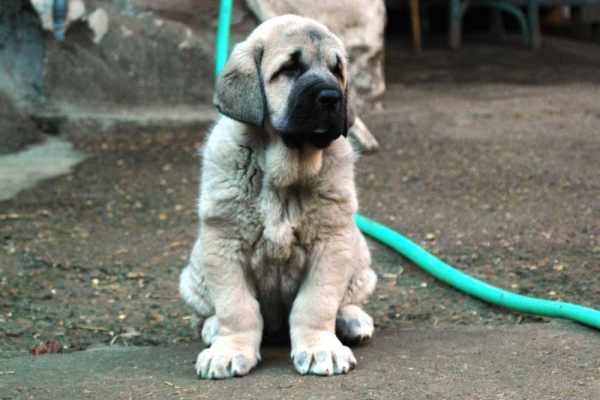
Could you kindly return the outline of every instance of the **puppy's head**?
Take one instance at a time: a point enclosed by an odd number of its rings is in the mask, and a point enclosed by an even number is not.
[[[304,144],[310,144],[316,147],[323,148],[342,135],[346,136],[355,119],[353,94],[348,82],[348,70],[345,50],[340,40],[323,25],[311,19],[290,15],[286,15],[271,19],[260,25],[246,40],[235,47],[228,62],[218,79],[213,102],[222,114],[242,122],[262,127],[270,127],[283,138],[285,144],[290,147],[298,147]]]

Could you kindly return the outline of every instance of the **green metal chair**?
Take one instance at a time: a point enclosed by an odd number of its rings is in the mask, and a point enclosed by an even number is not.
[[[449,19],[449,44],[452,49],[460,49],[461,39],[462,21],[465,13],[470,6],[482,6],[491,7],[500,11],[504,11],[516,17],[519,23],[526,46],[535,49],[539,47],[541,39],[538,9],[538,0],[526,0],[526,6],[527,12],[525,13],[516,5],[512,1],[508,0],[450,0]]]

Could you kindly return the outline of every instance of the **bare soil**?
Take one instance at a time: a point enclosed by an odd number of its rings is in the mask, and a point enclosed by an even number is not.
[[[468,43],[460,53],[433,48],[416,57],[406,50],[407,43],[389,41],[387,109],[363,118],[381,142],[380,153],[362,158],[356,167],[362,214],[398,230],[454,266],[490,283],[523,294],[600,307],[600,84],[598,46],[548,39],[537,54],[522,48],[518,41],[493,46]],[[150,345],[195,341],[188,325],[189,313],[177,296],[178,275],[187,260],[198,226],[195,211],[199,173],[197,152],[207,128],[143,130],[95,135],[90,131],[71,138],[77,148],[91,156],[70,175],[47,181],[0,204],[0,356],[9,357],[29,352],[31,348],[51,338],[71,351],[107,344]],[[461,324],[492,325],[546,321],[502,310],[464,295],[435,280],[378,243],[370,243],[381,282],[366,308],[374,315],[378,328]]]
[[[5,372],[0,383],[4,399],[170,399],[234,399],[238,398],[291,399],[409,399],[580,399],[595,400],[598,396],[600,361],[600,338],[596,331],[565,323],[492,327],[472,326],[416,327],[408,329],[390,329],[379,333],[373,341],[353,349],[359,365],[351,373],[334,377],[300,376],[295,372],[289,357],[290,349],[288,345],[264,346],[261,350],[262,362],[247,377],[215,381],[198,381],[193,367],[195,358],[202,347],[195,342],[149,348],[116,346],[53,356],[0,358],[0,370]]]

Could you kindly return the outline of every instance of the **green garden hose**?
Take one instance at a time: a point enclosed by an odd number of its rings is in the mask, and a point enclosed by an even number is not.
[[[225,65],[228,57],[229,49],[229,42],[231,19],[233,0],[222,0],[220,3],[220,7],[218,24],[216,48],[215,69],[215,81]]]
[[[355,221],[358,227],[363,233],[392,248],[438,279],[457,289],[486,302],[511,310],[524,313],[548,317],[568,319],[600,330],[600,311],[578,305],[534,298],[512,293],[490,285],[457,270],[427,252],[400,234],[383,225],[379,224],[360,215],[355,215]],[[233,0],[221,0],[217,38],[216,59],[216,77],[220,73],[226,62],[228,54],[230,24]]]
[[[600,329],[600,311],[572,304],[534,298],[512,293],[490,285],[455,269],[427,252],[403,236],[387,227],[370,220],[360,215],[355,215],[355,220],[360,230],[367,235],[392,248],[438,279],[459,290],[479,299],[510,310],[547,317],[567,319]]]

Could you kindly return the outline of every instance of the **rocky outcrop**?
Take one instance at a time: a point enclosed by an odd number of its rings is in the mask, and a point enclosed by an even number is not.
[[[16,151],[38,139],[39,135],[29,117],[30,111],[38,104],[43,93],[44,37],[40,21],[28,1],[16,0],[1,0],[0,5],[0,154]]]
[[[296,14],[315,19],[329,27],[331,31],[339,37],[346,46],[350,60],[350,70],[352,81],[357,93],[357,104],[359,111],[380,107],[385,89],[383,65],[384,55],[384,32],[386,21],[386,12],[384,0],[357,0],[335,1],[311,0],[245,0],[249,7],[261,21],[283,14]]]

